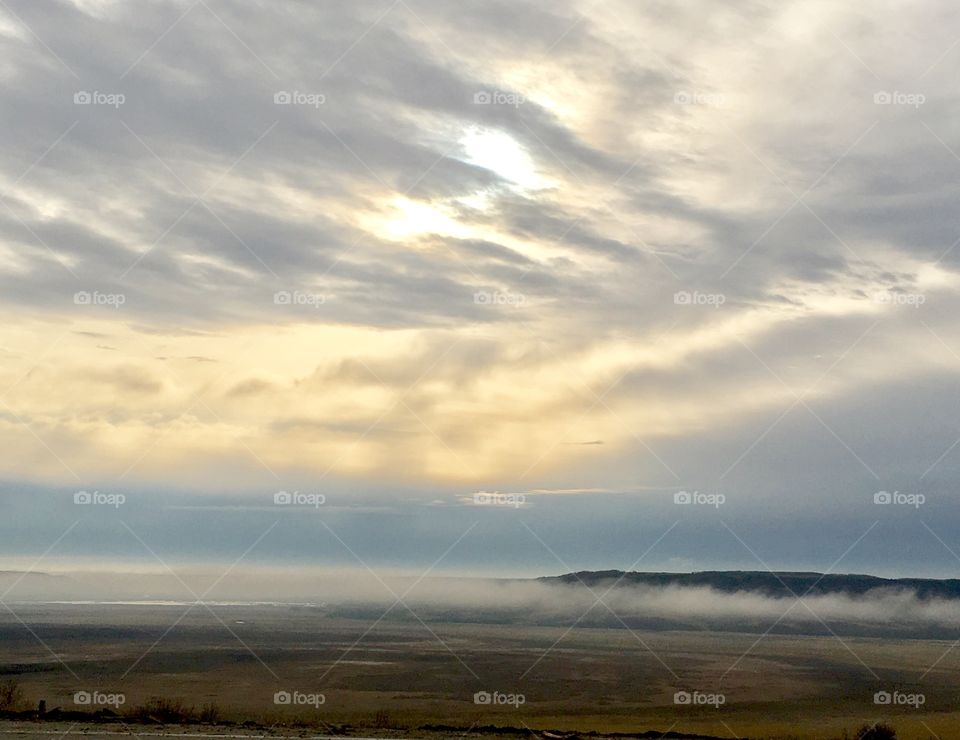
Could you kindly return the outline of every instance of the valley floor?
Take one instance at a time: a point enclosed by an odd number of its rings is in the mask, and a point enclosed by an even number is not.
[[[731,738],[837,738],[863,724],[883,720],[897,727],[900,739],[960,738],[960,654],[952,641],[800,636],[449,623],[440,621],[344,619],[313,608],[196,606],[12,605],[16,613],[0,616],[0,682],[14,681],[22,710],[44,701],[49,720],[64,712],[62,721],[4,722],[0,734],[48,740],[60,734],[123,732],[150,737],[159,733],[233,735],[293,734],[299,736],[339,735],[410,738],[523,737],[558,740],[566,733],[640,734],[682,733]],[[68,713],[106,709],[109,728],[72,720]],[[77,691],[92,697],[89,704],[76,704]]]

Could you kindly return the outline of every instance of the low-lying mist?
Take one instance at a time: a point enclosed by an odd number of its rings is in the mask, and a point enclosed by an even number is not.
[[[803,597],[776,597],[749,591],[726,593],[707,587],[652,586],[609,582],[590,584],[461,577],[411,577],[392,573],[375,575],[367,570],[295,569],[238,569],[222,575],[187,570],[174,573],[119,573],[74,571],[55,574],[0,572],[0,592],[7,603],[24,602],[125,604],[146,603],[190,604],[199,601],[214,605],[291,605],[316,609],[320,616],[376,618],[393,605],[388,618],[487,623],[657,629],[720,629],[742,631],[823,632],[933,636],[960,626],[960,600],[921,599],[909,589],[878,588],[861,595],[820,594]]]

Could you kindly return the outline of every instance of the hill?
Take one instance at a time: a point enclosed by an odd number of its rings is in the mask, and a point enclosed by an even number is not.
[[[858,574],[824,574],[813,572],[711,571],[687,573],[644,572],[627,572],[616,570],[584,571],[556,576],[540,577],[538,581],[550,584],[560,583],[570,585],[582,584],[591,587],[616,585],[620,587],[636,585],[663,587],[708,587],[723,593],[751,592],[778,598],[791,596],[844,594],[850,596],[860,596],[878,589],[906,590],[913,591],[919,599],[960,599],[960,579],[934,579],[906,578],[890,579]]]

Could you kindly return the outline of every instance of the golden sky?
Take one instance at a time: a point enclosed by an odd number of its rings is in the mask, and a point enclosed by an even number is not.
[[[0,14],[5,106],[0,225],[0,439],[4,478],[71,485],[101,482],[230,487],[331,479],[474,489],[486,486],[614,488],[677,484],[691,475],[721,477],[750,457],[786,408],[811,404],[846,467],[872,475],[895,440],[861,435],[899,383],[936,384],[956,368],[960,341],[952,316],[957,303],[954,133],[948,7],[901,8],[869,21],[843,4],[730,3],[704,12],[693,4],[519,4],[507,14],[482,2],[451,8],[427,1],[387,6],[300,8],[296,14],[267,13],[255,23],[228,10],[150,5],[141,19],[122,2],[75,2],[60,9],[62,18]],[[840,431],[828,409],[841,401],[866,410],[862,423]],[[950,445],[946,438],[910,450],[908,464],[922,470]],[[708,470],[683,445],[691,438],[719,449]]]

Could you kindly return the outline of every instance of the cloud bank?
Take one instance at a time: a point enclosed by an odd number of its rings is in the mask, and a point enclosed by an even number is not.
[[[781,598],[745,591],[727,594],[708,587],[659,587],[601,584],[591,590],[578,585],[547,584],[535,581],[464,578],[416,578],[345,569],[337,571],[304,568],[272,571],[244,569],[223,578],[195,571],[173,575],[152,573],[127,574],[84,572],[61,574],[1,574],[0,586],[10,590],[10,602],[92,603],[186,606],[199,600],[217,606],[286,605],[307,606],[328,617],[392,615],[393,620],[413,618],[534,625],[665,629],[804,630],[872,633],[878,630],[923,633],[960,627],[960,601],[939,599],[918,599],[913,590],[878,588],[857,597],[841,593]]]
[[[474,491],[597,491],[698,490],[740,501],[768,521],[799,516],[796,548],[878,490],[918,492],[947,510],[959,481],[954,378],[960,358],[957,92],[953,74],[958,9],[947,1],[862,9],[839,3],[566,1],[561,3],[415,0],[322,4],[299,2],[5,0],[0,14],[0,307],[10,319],[0,326],[0,471],[9,498],[23,490],[140,489],[160,500],[174,489],[214,497],[224,490],[321,489],[357,497],[390,489],[395,500],[469,496]],[[611,537],[610,514],[582,542]],[[863,529],[845,525],[839,552]]]

